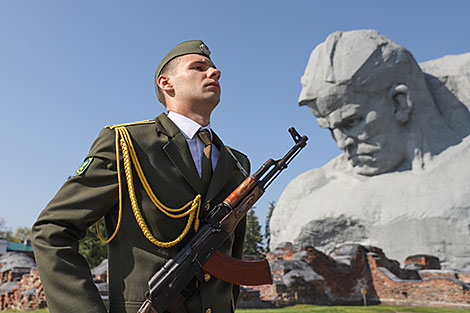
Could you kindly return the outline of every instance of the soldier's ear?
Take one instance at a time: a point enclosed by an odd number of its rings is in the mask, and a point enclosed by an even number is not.
[[[164,75],[160,75],[157,79],[157,84],[160,89],[165,91],[169,92],[173,91],[173,86],[168,76]]]
[[[409,94],[408,87],[404,84],[397,84],[392,87],[390,95],[394,109],[394,116],[398,123],[402,124],[406,124],[408,122],[411,112],[413,108],[413,103]]]

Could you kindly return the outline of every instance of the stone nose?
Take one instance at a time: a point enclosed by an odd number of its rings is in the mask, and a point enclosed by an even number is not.
[[[312,104],[316,104],[316,99],[312,97],[308,91],[308,88],[304,87],[303,87],[299,96],[298,101],[298,105],[301,106],[309,106]]]

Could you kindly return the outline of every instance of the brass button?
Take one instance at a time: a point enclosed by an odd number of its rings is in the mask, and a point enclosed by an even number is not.
[[[206,313],[212,313],[212,309],[210,307],[206,309],[205,312]]]
[[[210,280],[211,279],[211,275],[207,273],[205,273],[204,276],[204,281],[206,282]]]
[[[205,207],[204,207],[207,212],[210,208],[210,203],[206,203]]]

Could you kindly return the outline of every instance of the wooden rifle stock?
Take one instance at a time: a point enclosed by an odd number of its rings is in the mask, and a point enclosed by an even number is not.
[[[259,261],[243,261],[229,256],[217,250],[209,259],[202,268],[205,272],[209,273],[213,276],[220,279],[233,284],[251,286],[257,285],[272,284],[272,277],[268,261],[266,259]]]

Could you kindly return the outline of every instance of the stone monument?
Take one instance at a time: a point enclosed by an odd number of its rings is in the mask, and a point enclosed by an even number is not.
[[[442,261],[441,266],[447,269],[470,270],[470,135],[470,54],[448,56],[418,65],[410,52],[374,30],[359,30],[346,32],[335,32],[313,50],[301,81],[302,89],[299,99],[299,106],[306,106],[312,111],[320,126],[329,130],[333,138],[344,152],[322,167],[305,172],[290,183],[281,196],[271,218],[271,250],[284,242],[312,246],[326,253],[345,243],[379,246],[388,256],[401,262],[408,256],[418,254],[436,255]]]

